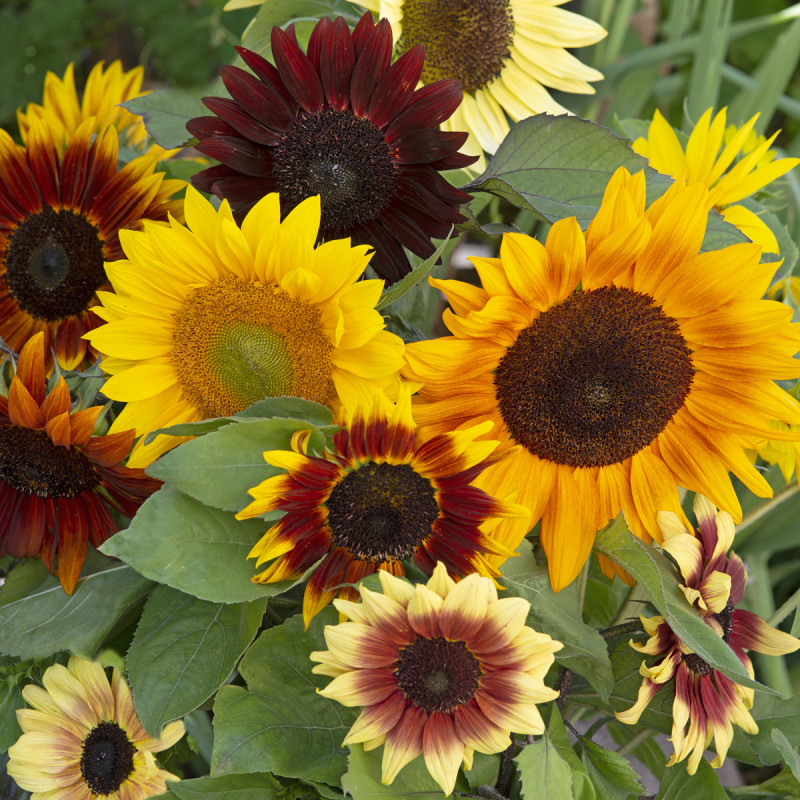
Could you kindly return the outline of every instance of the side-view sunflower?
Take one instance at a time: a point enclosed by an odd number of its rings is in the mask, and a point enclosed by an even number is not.
[[[31,684],[24,686],[21,693],[31,708],[18,709],[16,715],[24,734],[9,749],[8,773],[22,789],[32,792],[31,800],[90,800],[99,796],[111,800],[141,800],[162,794],[167,790],[166,781],[178,781],[179,777],[160,768],[153,755],[174,745],[186,733],[182,720],[168,723],[157,738],[149,736],[136,715],[128,683],[115,667],[110,684],[102,664],[71,657],[67,667],[56,663],[45,671],[42,680],[44,688]]]
[[[62,133],[52,131],[43,121],[31,120],[25,148],[15,144],[9,135],[0,129],[0,337],[17,352],[34,333],[44,332],[48,368],[52,363],[51,349],[62,368],[73,369],[85,359],[88,344],[81,336],[100,322],[91,309],[98,303],[97,289],[110,289],[103,262],[120,258],[119,230],[141,226],[144,219],[166,221],[168,213],[181,216],[182,201],[172,197],[185,186],[184,181],[165,179],[162,172],[155,172],[156,156],[141,156],[118,168],[118,133],[110,126],[99,133],[93,117],[81,123],[62,151],[56,141]]]
[[[142,502],[160,486],[160,482],[147,477],[142,470],[120,466],[133,445],[134,431],[129,430],[103,436],[92,436],[102,405],[71,413],[70,391],[62,377],[47,394],[42,333],[37,333],[22,349],[8,398],[0,396],[0,556],[7,554],[23,558],[41,556],[50,573],[57,574],[64,589],[71,594],[79,577],[90,542],[96,548],[118,530],[112,511],[131,518]]]
[[[606,31],[597,23],[578,14],[557,7],[567,0],[461,0],[445,3],[434,0],[360,0],[358,4],[389,20],[399,54],[421,45],[425,51],[425,65],[420,79],[426,84],[443,79],[457,79],[465,95],[462,104],[441,126],[444,131],[466,130],[471,134],[463,150],[470,154],[494,153],[509,131],[509,117],[515,122],[541,112],[556,114],[569,113],[548,93],[548,88],[575,94],[594,94],[590,81],[602,80],[602,73],[582,63],[567,50],[594,44],[606,36]]]
[[[492,577],[500,574],[484,554],[494,555],[501,561],[514,554],[491,537],[491,527],[501,516],[527,517],[527,509],[496,499],[470,484],[476,476],[496,461],[494,440],[474,441],[492,427],[489,422],[455,433],[440,434],[424,444],[417,443],[408,387],[402,387],[397,404],[388,412],[386,401],[377,396],[369,406],[359,408],[334,436],[332,450],[319,457],[306,455],[307,435],[295,435],[292,451],[268,451],[263,454],[268,463],[287,472],[268,479],[248,492],[256,499],[236,516],[243,520],[276,510],[285,513],[253,548],[247,557],[258,557],[257,565],[275,558],[270,567],[252,579],[256,583],[267,583],[299,576],[323,558],[308,581],[304,596],[303,611],[305,624],[335,597],[340,584],[353,583],[381,569],[403,576],[403,560],[411,558],[429,576],[438,560],[456,577],[475,572]],[[347,600],[358,596],[353,588],[345,587],[337,592]]]
[[[111,426],[111,433],[134,426],[139,437],[162,427],[237,413],[259,399],[280,396],[297,396],[329,406],[335,412],[376,391],[396,391],[403,352],[403,340],[385,330],[383,317],[374,309],[383,288],[383,280],[359,280],[370,258],[368,246],[351,247],[349,240],[333,240],[315,248],[320,221],[319,197],[301,202],[282,222],[278,195],[265,196],[237,226],[227,201],[217,210],[191,186],[185,201],[186,227],[172,218],[169,226],[146,224],[143,231],[122,231],[121,242],[128,259],[105,265],[116,294],[100,292],[102,304],[95,312],[108,323],[86,335],[104,357],[103,366],[111,376],[102,389],[107,397],[127,404]],[[142,468],[185,438],[159,435],[150,445],[137,442],[128,464]]]
[[[376,248],[371,267],[390,284],[412,269],[404,247],[421,257],[430,257],[436,248],[430,239],[446,237],[453,224],[464,221],[459,207],[472,198],[449,184],[439,172],[472,164],[475,159],[457,152],[468,134],[439,132],[436,127],[451,115],[463,96],[457,80],[440,81],[415,91],[423,69],[424,53],[419,46],[391,65],[392,37],[387,21],[374,25],[370,14],[365,14],[351,33],[343,18],[319,20],[311,34],[306,54],[299,47],[293,26],[272,29],[271,40],[275,66],[246,48],[236,48],[254,75],[230,65],[222,68],[222,78],[232,98],[204,98],[203,102],[216,116],[191,119],[186,128],[199,139],[197,150],[222,162],[193,176],[194,186],[228,200],[238,219],[266,194],[278,191],[284,215],[307,197],[319,194],[323,208],[319,236],[325,240],[345,237]]]
[[[537,521],[554,589],[560,590],[575,578],[590,553],[597,529],[622,512],[636,536],[661,538],[655,515],[661,509],[680,511],[677,486],[703,493],[740,521],[742,511],[728,475],[731,471],[759,496],[771,496],[771,489],[744,454],[754,436],[797,440],[797,434],[773,430],[770,419],[800,423],[800,405],[772,381],[800,375],[800,326],[790,324],[791,312],[784,304],[762,299],[776,265],[759,265],[761,247],[748,242],[701,254],[708,213],[718,197],[700,184],[685,186],[678,181],[646,210],[644,172],[631,176],[621,167],[609,183],[597,215],[584,235],[574,217],[554,223],[544,245],[523,234],[505,234],[498,258],[473,258],[483,288],[456,281],[431,280],[447,297],[452,308],[443,318],[453,336],[407,345],[405,377],[424,384],[413,413],[425,437],[490,419],[502,447],[520,446],[516,454],[487,469],[476,483],[495,496],[519,487],[515,500],[532,509],[528,521],[503,520],[494,534],[512,549]]]
[[[428,771],[447,796],[452,793],[460,766],[471,769],[474,751],[491,754],[506,750],[511,744],[510,733],[541,734],[545,728],[536,704],[556,699],[557,692],[544,685],[544,678],[562,644],[524,625],[531,604],[519,597],[499,598],[492,580],[473,573],[457,584],[448,576],[444,563],[438,562],[428,583],[414,585],[385,571],[379,572],[383,595],[360,586],[361,604],[336,598],[333,605],[351,621],[325,626],[326,651],[311,652],[311,659],[320,663],[311,671],[334,678],[320,693],[349,707],[365,706],[342,744],[361,743],[367,751],[383,744],[382,783],[390,784],[404,766],[422,753]]]
[[[733,736],[733,723],[752,735],[758,732],[758,727],[749,712],[753,704],[753,690],[735,683],[709,665],[680,640],[661,616],[639,617],[649,638],[644,644],[631,641],[631,647],[646,655],[660,657],[650,666],[643,662],[640,671],[644,678],[636,703],[627,711],[616,713],[617,719],[628,724],[636,724],[645,708],[660,689],[674,680],[673,723],[671,741],[675,750],[667,766],[687,760],[687,772],[694,775],[705,749],[713,742],[718,756],[710,763],[718,769],[724,761]],[[707,499],[699,495],[695,499],[696,530],[685,527],[675,514],[663,512],[658,515],[663,532],[663,549],[673,557],[685,582],[679,586],[689,602],[703,619],[729,646],[753,678],[753,667],[745,651],[751,650],[770,655],[780,655],[796,651],[800,646],[800,640],[769,625],[752,612],[735,608],[743,596],[747,580],[745,568],[740,558],[730,550],[734,537],[734,526],[730,515],[723,511],[718,513]]]
[[[657,109],[645,138],[637,138],[632,145],[634,151],[648,159],[650,166],[662,173],[675,177],[685,177],[689,183],[700,182],[709,187],[719,187],[720,192],[716,202],[716,208],[728,222],[738,228],[754,242],[761,245],[765,253],[779,253],[778,245],[773,232],[758,216],[737,202],[751,196],[794,168],[800,161],[796,158],[775,159],[775,152],[768,150],[780,131],[775,132],[770,138],[756,137],[753,127],[760,114],[755,115],[739,129],[733,126],[726,127],[726,108],[721,109],[712,119],[713,109],[709,108],[697,122],[684,149],[676,133]]]
[[[123,70],[121,62],[115,59],[106,69],[104,60],[95,64],[88,77],[80,100],[76,88],[73,63],[69,64],[62,79],[49,70],[46,74],[42,104],[29,103],[25,111],[17,110],[17,117],[22,139],[26,140],[33,120],[40,120],[51,132],[59,151],[63,153],[66,143],[87,118],[95,118],[95,134],[110,125],[118,131],[126,144],[140,148],[148,138],[143,119],[124,108],[119,104],[145,94],[141,89],[145,69],[141,65],[129,71]]]

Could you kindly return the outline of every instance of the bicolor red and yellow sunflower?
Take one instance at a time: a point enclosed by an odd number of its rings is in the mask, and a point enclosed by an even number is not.
[[[609,182],[599,211],[584,235],[574,217],[554,223],[544,244],[522,234],[505,234],[498,258],[473,258],[483,287],[452,280],[429,280],[451,303],[443,318],[452,336],[407,344],[405,377],[423,384],[413,413],[425,438],[490,419],[495,423],[492,435],[517,452],[483,472],[476,484],[493,495],[520,489],[515,500],[531,509],[528,520],[503,520],[495,533],[512,550],[537,521],[554,589],[559,590],[575,579],[591,550],[597,530],[621,512],[637,537],[661,539],[655,515],[662,508],[680,513],[678,486],[701,492],[740,521],[742,513],[728,471],[761,497],[773,491],[744,453],[756,436],[797,441],[798,433],[775,431],[769,420],[800,424],[800,404],[773,382],[800,376],[800,326],[791,324],[791,311],[783,304],[763,299],[776,265],[760,264],[761,247],[745,242],[717,251],[700,252],[709,212],[719,196],[702,185],[677,183],[646,208],[644,172],[632,176],[622,167]]]
[[[132,517],[142,502],[162,484],[144,475],[143,470],[120,466],[133,444],[134,430],[103,436],[91,435],[103,406],[98,406],[71,413],[70,391],[62,377],[47,394],[45,373],[44,334],[39,332],[23,347],[8,398],[0,396],[0,556],[7,554],[24,558],[41,556],[50,573],[57,574],[64,590],[71,594],[82,570],[89,542],[96,548],[118,530],[112,511]]]
[[[452,793],[461,763],[470,770],[474,752],[493,754],[511,746],[510,733],[541,734],[545,728],[536,704],[556,699],[558,693],[544,684],[544,678],[562,644],[524,625],[531,604],[519,597],[499,598],[492,580],[473,573],[457,584],[449,577],[445,565],[438,562],[428,583],[414,585],[385,571],[378,572],[384,594],[360,587],[361,603],[336,598],[333,605],[350,620],[324,629],[327,651],[311,652],[311,659],[319,663],[311,671],[334,678],[320,693],[347,706],[365,706],[342,744],[362,743],[366,750],[383,745],[382,782],[389,785],[404,766],[422,753],[428,771],[447,796]]]
[[[452,225],[465,219],[458,209],[472,198],[447,182],[439,172],[472,164],[476,158],[458,153],[468,134],[438,131],[438,126],[454,112],[463,97],[458,80],[439,81],[416,90],[424,64],[423,47],[414,47],[392,65],[392,34],[387,20],[375,25],[367,12],[351,33],[343,18],[319,20],[311,34],[306,54],[299,46],[293,24],[283,30],[275,26],[270,34],[275,66],[257,54],[240,47],[236,49],[255,75],[230,65],[222,68],[222,78],[232,98],[204,98],[204,103],[216,116],[191,119],[186,128],[199,139],[196,149],[222,163],[194,175],[194,186],[228,200],[239,219],[264,195],[278,191],[284,215],[305,198],[319,193],[322,202],[321,239],[350,238],[357,244],[370,244],[376,252],[370,266],[390,284],[412,269],[403,247],[426,259],[436,250],[431,238],[446,238]]]
[[[753,735],[759,730],[749,711],[753,704],[753,689],[739,685],[713,668],[680,640],[661,616],[639,617],[649,638],[644,645],[631,641],[631,647],[658,660],[650,666],[643,662],[640,671],[644,677],[636,703],[627,711],[615,713],[618,720],[635,725],[648,704],[662,687],[674,681],[673,723],[671,740],[674,750],[667,766],[687,760],[687,772],[694,774],[705,750],[713,740],[717,755],[711,766],[721,767],[733,737],[733,724]],[[734,524],[728,512],[718,512],[705,497],[697,494],[694,505],[698,528],[687,527],[672,512],[661,512],[658,519],[663,531],[663,549],[676,561],[684,582],[678,586],[705,623],[725,641],[753,678],[754,671],[746,651],[751,650],[770,655],[780,655],[796,651],[800,646],[800,640],[769,625],[751,611],[735,608],[743,596],[747,581],[745,568],[740,558],[730,550],[734,537]]]
[[[275,561],[252,580],[261,584],[299,576],[321,559],[305,589],[303,612],[306,625],[333,597],[356,598],[356,590],[340,584],[351,584],[381,569],[403,576],[403,560],[413,558],[417,566],[429,576],[438,560],[456,577],[476,572],[493,578],[500,573],[485,557],[492,554],[499,564],[513,553],[493,539],[490,531],[501,517],[527,517],[527,510],[491,496],[471,484],[477,476],[497,459],[495,440],[474,441],[491,430],[490,421],[456,433],[443,433],[422,444],[417,441],[408,387],[402,387],[397,405],[388,410],[386,401],[377,396],[371,406],[361,406],[333,437],[332,449],[317,457],[306,453],[307,431],[293,437],[293,451],[265,451],[265,462],[287,471],[249,490],[255,500],[236,516],[240,520],[279,510],[284,515],[251,550],[248,557],[258,557],[257,566],[271,559]]]

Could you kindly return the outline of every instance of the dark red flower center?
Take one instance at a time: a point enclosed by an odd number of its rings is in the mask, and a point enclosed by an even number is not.
[[[71,447],[55,445],[44,431],[12,426],[0,426],[0,481],[20,492],[43,498],[73,497],[96,486],[99,482],[91,461],[79,451]]]
[[[408,700],[428,713],[454,711],[457,707],[466,703],[473,697],[477,689],[481,672],[479,662],[462,641],[449,641],[441,637],[431,639],[419,638],[401,651],[394,674],[400,689]]]
[[[605,287],[596,290],[575,292],[563,302],[545,311],[527,328],[522,330],[499,364],[495,374],[495,389],[500,411],[515,441],[540,458],[575,467],[599,467],[621,462],[651,443],[683,405],[695,376],[690,351],[675,320],[667,316],[650,297],[627,288]]]
[[[32,317],[49,322],[53,322],[85,312],[97,289],[107,282],[104,266],[103,244],[97,228],[84,216],[68,209],[57,210],[45,205],[40,211],[28,215],[9,233],[4,260],[8,290],[21,309]]]
[[[308,197],[320,194],[322,211],[321,228],[327,238],[346,236],[355,227],[377,217],[390,203],[396,189],[397,169],[383,134],[368,119],[356,116],[348,109],[329,108],[298,114],[286,128],[273,154],[273,174],[278,183],[283,210],[288,211]]]
[[[433,524],[440,513],[431,482],[420,475],[408,465],[377,464],[370,463],[345,475],[334,487],[326,503],[333,546],[346,548],[355,558],[376,563],[409,558],[417,547],[431,535]]]
[[[134,755],[137,749],[129,740],[125,732],[114,722],[103,721],[93,728],[83,741],[80,763],[81,773],[92,795],[108,795],[116,791],[134,770]]]
[[[397,45],[401,53],[416,45],[425,47],[425,62],[422,75],[423,82],[428,83],[442,79],[459,79],[464,92],[473,93],[485,87],[501,74],[504,65],[510,57],[510,47],[513,41],[514,23],[509,0],[404,0],[402,7],[402,33]]]

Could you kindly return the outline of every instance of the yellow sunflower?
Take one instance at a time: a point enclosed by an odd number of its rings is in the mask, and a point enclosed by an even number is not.
[[[567,50],[594,44],[607,34],[599,24],[578,14],[556,7],[567,0],[454,0],[445,4],[434,0],[360,0],[359,5],[389,20],[398,53],[402,54],[416,45],[424,46],[425,60],[421,81],[426,84],[442,79],[459,79],[463,92],[463,103],[441,126],[444,131],[467,131],[471,134],[461,151],[473,155],[494,153],[509,131],[509,117],[515,122],[541,112],[560,114],[568,111],[550,96],[548,88],[568,93],[591,94],[595,92],[588,82],[603,79],[602,73],[582,63]]]
[[[46,669],[42,680],[44,688],[31,684],[22,688],[23,697],[31,707],[16,711],[23,734],[9,750],[8,773],[20,787],[33,793],[30,800],[91,800],[98,796],[113,800],[141,800],[166,792],[166,780],[177,781],[178,777],[158,767],[153,754],[171,747],[185,734],[183,721],[174,721],[165,726],[159,738],[149,737],[136,715],[129,686],[118,670],[114,668],[111,684],[101,664],[72,657],[67,667],[57,664]]]
[[[720,193],[715,206],[726,220],[763,248],[763,252],[778,253],[778,245],[773,232],[755,213],[736,203],[756,193],[800,163],[798,158],[785,158],[775,161],[775,152],[768,149],[780,131],[775,132],[769,139],[755,136],[753,127],[759,115],[755,115],[742,127],[729,126],[726,130],[726,108],[721,109],[713,118],[710,107],[698,121],[689,137],[685,151],[672,127],[657,109],[649,128],[647,138],[638,138],[632,144],[634,151],[648,159],[650,166],[662,173],[676,177],[684,176],[689,183],[700,182],[709,187],[719,187]]]
[[[700,254],[708,213],[719,195],[700,184],[677,183],[645,210],[645,177],[619,168],[608,185],[600,209],[584,235],[574,218],[561,220],[551,227],[545,245],[523,234],[505,234],[498,258],[474,258],[483,288],[456,281],[431,280],[447,297],[453,310],[444,313],[451,336],[407,345],[405,377],[424,384],[413,413],[425,437],[490,419],[496,423],[491,436],[505,446],[522,445],[516,454],[484,471],[475,484],[497,497],[519,489],[513,500],[532,509],[528,521],[501,520],[494,536],[512,548],[538,520],[554,589],[570,584],[588,557],[597,529],[622,511],[635,535],[661,538],[655,516],[661,508],[681,513],[677,486],[701,492],[740,521],[741,510],[727,472],[734,472],[756,495],[770,496],[771,488],[746,458],[744,448],[754,435],[796,440],[799,434],[778,432],[769,426],[771,418],[800,424],[800,405],[772,381],[799,376],[800,325],[790,325],[791,311],[781,303],[762,299],[776,265],[759,264],[761,248],[750,242]]]
[[[186,227],[171,218],[169,226],[146,224],[142,232],[122,231],[119,237],[128,259],[105,265],[116,294],[99,292],[102,305],[94,310],[107,323],[86,335],[104,356],[104,367],[111,376],[102,390],[109,398],[128,403],[110,428],[111,433],[133,427],[139,436],[166,426],[236,413],[258,400],[272,396],[297,396],[337,408],[369,398],[375,390],[396,389],[403,351],[402,339],[384,330],[384,320],[374,308],[384,287],[381,280],[359,280],[371,256],[367,244],[351,248],[349,239],[336,239],[315,247],[320,221],[319,195],[303,201],[281,222],[278,194],[270,194],[257,203],[238,227],[226,200],[217,211],[198,191],[188,188],[185,205]],[[148,445],[138,441],[128,465],[142,467],[185,439],[161,435]]]

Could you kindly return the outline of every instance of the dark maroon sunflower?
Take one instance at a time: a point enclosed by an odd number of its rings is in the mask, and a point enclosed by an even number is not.
[[[438,131],[438,126],[452,114],[462,101],[460,83],[445,79],[415,90],[423,70],[424,54],[421,46],[413,47],[391,65],[392,35],[387,19],[375,23],[367,12],[351,33],[344,19],[321,19],[312,31],[306,55],[299,47],[293,26],[272,29],[271,43],[276,67],[252,51],[239,47],[238,52],[256,76],[233,66],[222,67],[222,78],[232,98],[204,98],[203,102],[216,116],[191,119],[186,128],[199,139],[197,149],[222,163],[195,174],[192,182],[199,189],[228,200],[239,219],[265,194],[279,192],[284,216],[304,198],[320,194],[322,207],[321,238],[330,239],[350,237],[355,244],[369,244],[377,250],[370,265],[390,284],[411,270],[403,246],[424,259],[436,250],[430,238],[445,238],[452,224],[465,220],[458,208],[472,198],[449,184],[438,172],[470,165],[477,159],[458,152],[468,133]]]

